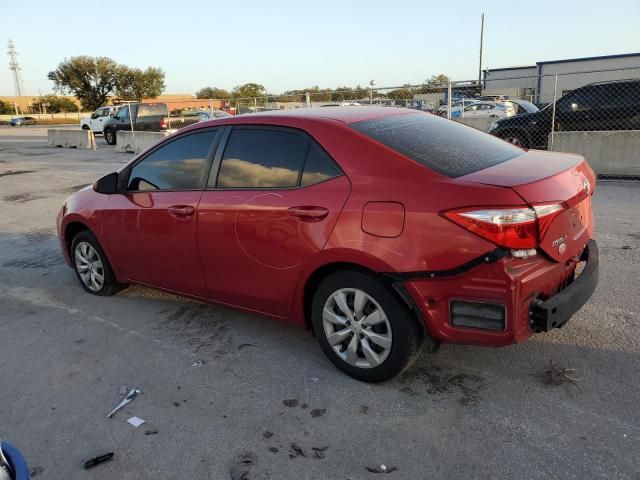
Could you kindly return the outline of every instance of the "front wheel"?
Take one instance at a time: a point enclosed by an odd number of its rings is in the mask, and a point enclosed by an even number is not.
[[[423,338],[423,333],[411,311],[381,282],[371,275],[357,271],[339,271],[326,277],[318,287],[313,297],[311,313],[314,332],[324,352],[333,364],[347,374],[357,379],[369,382],[381,382],[391,379],[409,367],[418,358]]]
[[[89,126],[85,124],[86,125],[82,125],[82,130],[89,130],[90,128]]]
[[[104,137],[108,145],[115,145],[116,143],[116,133],[113,129],[109,128],[104,130]]]
[[[98,241],[93,234],[88,231],[82,231],[75,236],[72,242],[71,249],[71,255],[75,272],[83,287],[86,291],[92,294],[102,296],[109,296],[114,294],[121,290],[123,286],[117,283],[116,279],[108,260]]]

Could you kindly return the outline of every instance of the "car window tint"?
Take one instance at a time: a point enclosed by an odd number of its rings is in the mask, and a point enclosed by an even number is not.
[[[274,130],[252,129],[234,129],[229,138],[222,160],[217,182],[217,188],[284,188],[297,186],[299,174],[304,161],[308,144],[308,140],[300,134]]]
[[[341,174],[340,170],[336,166],[331,158],[321,148],[314,144],[311,144],[308,153],[301,180],[301,186],[306,186],[322,182]]]
[[[137,117],[153,116],[168,116],[168,107],[164,104],[138,104],[138,112]]]
[[[184,136],[164,145],[147,156],[139,163],[134,166],[129,177],[128,190],[187,190],[203,188],[203,181],[208,163],[208,156],[215,134],[215,130],[206,131]]]
[[[388,116],[380,118],[352,123],[351,127],[360,132],[434,171],[449,177],[454,178],[472,173],[506,161],[524,153],[522,149],[509,144],[495,137],[470,127],[426,113],[409,114]]]

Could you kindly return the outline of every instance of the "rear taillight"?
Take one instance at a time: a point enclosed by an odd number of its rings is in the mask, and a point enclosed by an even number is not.
[[[532,249],[537,247],[541,238],[547,230],[553,218],[566,208],[561,204],[547,204],[530,207],[491,208],[487,209],[468,208],[451,210],[443,213],[444,217],[472,232],[502,247],[514,249]]]
[[[160,119],[160,128],[167,128],[167,121],[164,117]]]

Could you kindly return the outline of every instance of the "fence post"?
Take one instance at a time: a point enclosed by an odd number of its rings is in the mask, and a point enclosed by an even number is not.
[[[558,78],[557,73],[554,77],[554,90],[553,97],[552,112],[551,133],[550,144],[548,148],[551,151],[553,151],[554,145],[555,117],[556,113],[557,84],[557,80]]]
[[[128,104],[128,110],[129,116],[131,129],[132,135],[132,139],[136,138],[135,137],[134,128],[132,117],[132,114],[131,109],[132,111],[132,106],[130,102]]]
[[[211,116],[213,117],[213,99],[209,99],[209,104]]]
[[[447,119],[451,119],[452,98],[452,87],[451,82],[448,83],[447,108]]]
[[[308,92],[306,92],[306,104],[307,108],[310,108],[311,106],[310,93]]]

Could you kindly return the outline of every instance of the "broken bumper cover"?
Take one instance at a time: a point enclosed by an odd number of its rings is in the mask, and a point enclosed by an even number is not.
[[[595,240],[590,240],[587,244],[582,260],[586,260],[586,264],[580,275],[567,287],[545,301],[532,304],[530,310],[531,328],[536,331],[546,331],[560,327],[589,300],[596,288],[599,277],[599,252]]]

